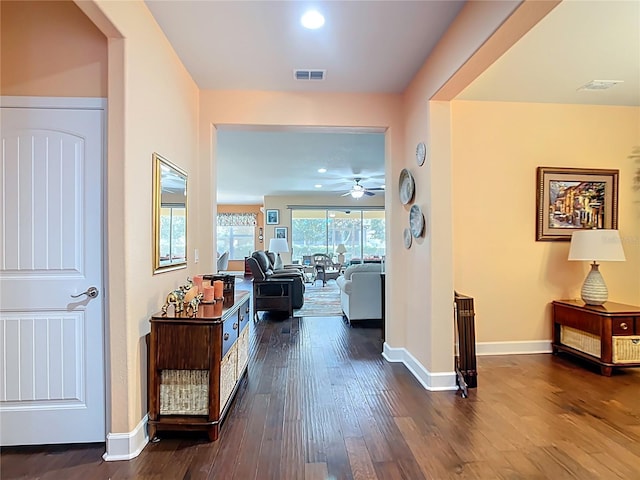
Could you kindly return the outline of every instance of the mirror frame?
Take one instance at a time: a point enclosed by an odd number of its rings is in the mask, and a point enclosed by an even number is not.
[[[188,256],[187,241],[188,198],[187,194],[188,178],[188,173],[154,151],[153,156],[153,246],[153,273],[155,274],[180,269],[187,268],[187,260]],[[162,200],[161,196],[162,190],[162,168],[165,167],[173,171],[176,175],[184,177],[185,187],[185,255],[183,260],[166,263],[161,265],[160,258],[160,220],[162,204]]]

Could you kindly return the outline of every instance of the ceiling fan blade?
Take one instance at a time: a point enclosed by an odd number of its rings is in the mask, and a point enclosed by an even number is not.
[[[385,188],[381,187],[373,187],[371,188],[367,188],[367,190],[372,191],[385,191]]]
[[[373,196],[376,194],[368,190],[364,190],[364,194],[369,196]]]
[[[351,195],[351,192],[347,192],[341,195],[342,197]]]

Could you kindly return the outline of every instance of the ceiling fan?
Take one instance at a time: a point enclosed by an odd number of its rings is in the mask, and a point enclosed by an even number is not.
[[[356,177],[352,180],[354,180],[354,184],[349,191],[340,196],[350,196],[355,199],[359,199],[366,195],[367,196],[371,196],[375,195],[374,191],[384,191],[384,187],[367,188],[360,184],[361,178]]]

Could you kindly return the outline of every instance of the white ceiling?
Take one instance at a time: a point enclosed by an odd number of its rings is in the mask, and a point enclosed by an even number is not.
[[[607,0],[601,1],[565,0],[531,30],[458,96],[459,99],[522,102],[640,106],[640,0]],[[592,91],[578,90],[592,80],[620,80],[624,81],[608,90]]]
[[[203,89],[345,92],[402,92],[411,80],[463,4],[459,1],[347,1],[313,2],[326,18],[326,25],[318,31],[303,30],[298,19],[310,2],[292,1],[146,0],[147,5],[198,85]],[[640,0],[565,0],[497,61],[457,98],[469,100],[569,103],[619,105],[640,105]],[[245,129],[221,129],[218,141],[218,203],[261,203],[263,195],[318,192],[314,184],[332,185],[334,195],[347,191],[349,183],[338,184],[339,180],[362,176],[364,186],[378,186],[384,175],[384,154],[379,135],[368,132],[335,132],[302,130],[262,131],[254,127]],[[327,69],[326,79],[319,82],[302,82],[292,79],[295,68]],[[605,91],[578,91],[579,87],[592,80],[623,80],[621,84]],[[316,170],[323,165],[330,169],[321,179]],[[247,175],[237,175],[236,171],[246,171]]]
[[[218,174],[217,202],[221,204],[233,204],[262,203],[262,195],[303,195],[310,192],[316,195],[338,195],[347,192],[354,183],[353,178],[362,178],[361,185],[367,188],[378,188],[384,184],[384,134],[369,132],[340,132],[314,131],[307,129],[295,131],[261,131],[230,129],[218,130],[217,164]],[[239,178],[237,184],[228,187],[227,180]],[[318,173],[318,168],[327,168],[325,173]],[[247,172],[241,176],[237,172]],[[319,189],[314,185],[323,185]]]

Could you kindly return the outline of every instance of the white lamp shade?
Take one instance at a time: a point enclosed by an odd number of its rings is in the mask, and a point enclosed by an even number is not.
[[[341,244],[338,245],[336,249],[336,253],[341,254],[343,254],[347,252],[345,245],[341,243]]]
[[[286,239],[280,238],[271,238],[269,244],[269,251],[276,253],[289,252],[288,244]]]
[[[625,261],[625,257],[618,230],[593,229],[576,231],[572,235],[568,260],[596,261]]]

